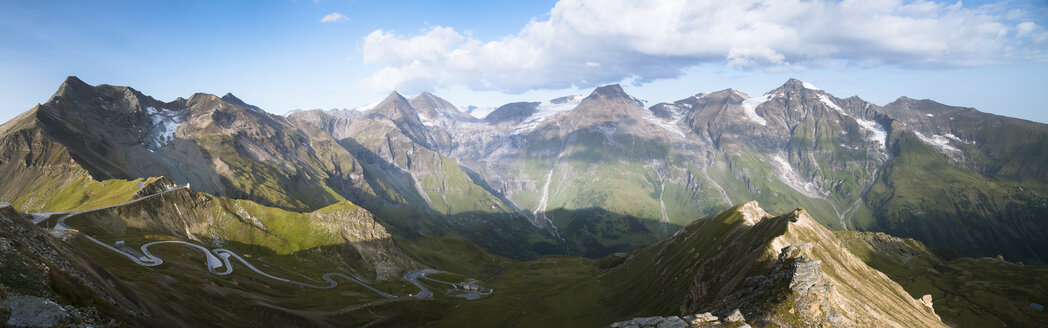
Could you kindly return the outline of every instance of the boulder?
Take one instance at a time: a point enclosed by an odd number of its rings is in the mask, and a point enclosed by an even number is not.
[[[713,315],[709,312],[704,313],[685,316],[683,319],[690,325],[694,325],[696,326],[702,324],[709,323],[718,322],[719,318]]]
[[[745,319],[741,312],[737,309],[736,308],[733,312],[728,315],[725,319],[726,322],[733,323],[742,323],[746,320]]]
[[[0,302],[0,308],[4,308],[10,310],[10,316],[6,323],[7,327],[52,327],[69,320],[70,316],[63,307],[50,300],[34,296],[16,296]]]

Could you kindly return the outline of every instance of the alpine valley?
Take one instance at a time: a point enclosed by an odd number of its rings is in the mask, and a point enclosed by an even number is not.
[[[1048,324],[1048,214],[1048,125],[905,97],[879,107],[856,96],[840,98],[794,78],[758,97],[731,88],[654,105],[631,96],[618,85],[601,86],[588,94],[508,104],[487,110],[453,104],[428,92],[410,98],[394,92],[379,102],[357,109],[301,110],[280,117],[235,97],[200,93],[163,103],[131,87],[89,84],[69,76],[50,99],[0,126],[0,301],[0,320],[10,326],[59,325],[137,326],[590,327],[1033,327]]]

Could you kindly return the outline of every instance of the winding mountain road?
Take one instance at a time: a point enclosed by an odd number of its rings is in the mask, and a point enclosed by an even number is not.
[[[272,275],[261,270],[248,262],[238,254],[226,249],[211,249],[192,243],[181,241],[157,241],[144,244],[140,247],[142,256],[137,256],[108,244],[84,233],[78,234],[95,243],[127,257],[138,265],[150,267],[162,264],[163,260],[150,252],[149,247],[161,244],[176,244],[188,246],[204,252],[206,260],[205,265],[212,274],[223,276],[232,273],[233,265],[229,258],[234,258],[246,267],[258,274],[271,279],[304,287],[318,289],[329,289],[338,286],[338,282],[333,278],[341,278],[359,285],[385,298],[397,298],[398,296],[389,294],[371,286],[353,277],[340,273],[326,273],[321,277],[328,285],[320,285],[296,281]],[[91,209],[66,212],[50,212],[33,214],[33,223],[39,223],[54,215],[64,214],[57,222],[52,230],[59,231],[74,230],[64,223],[69,218],[75,215],[123,206],[139,202],[189,187],[186,185],[173,188],[154,194],[119,204]],[[433,297],[433,293],[416,279],[440,271],[432,269],[424,269],[407,273],[402,279],[414,285],[420,289],[419,293],[409,296],[418,299],[428,299]],[[223,272],[218,270],[224,268]]]

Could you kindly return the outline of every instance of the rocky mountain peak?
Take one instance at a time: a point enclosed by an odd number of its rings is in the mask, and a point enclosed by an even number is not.
[[[626,93],[618,83],[597,88],[588,96],[582,100],[579,104],[572,112],[573,115],[586,117],[590,119],[603,120],[616,120],[620,118],[624,115],[630,116],[635,114],[639,115],[645,110],[640,102]]]
[[[392,93],[368,112],[367,117],[373,119],[387,119],[393,123],[405,135],[417,143],[426,147],[431,147],[433,143],[429,134],[428,130],[421,121],[420,116],[417,110],[410,102],[410,101],[394,90]]]
[[[216,95],[205,93],[193,93],[185,102],[188,107],[197,108],[201,108],[216,109],[224,100]]]
[[[383,102],[391,100],[398,100],[396,99],[402,100],[406,102],[408,101],[405,97],[398,92],[398,91],[394,90],[381,102]]]
[[[487,115],[483,120],[485,122],[495,124],[506,122],[521,122],[538,112],[539,102],[516,102],[503,105],[499,107]]]
[[[621,87],[619,84],[612,84],[596,88],[588,97],[593,97],[595,96],[607,98],[615,98],[632,99]]]
[[[404,97],[396,91],[393,91],[383,100],[371,109],[371,115],[382,115],[394,120],[401,119],[407,119],[411,120],[412,116],[414,121],[418,121],[418,116],[414,107],[410,104],[409,100]]]
[[[929,99],[915,99],[903,96],[892,102],[882,107],[885,113],[894,118],[899,118],[912,124],[919,121],[928,120],[935,121],[939,119],[944,119],[964,113],[971,115],[980,116],[984,114],[973,108],[946,105]]]
[[[775,95],[776,94],[790,93],[817,92],[823,92],[823,90],[808,82],[802,81],[794,78],[790,78],[781,86],[768,92],[767,94]]]
[[[94,91],[94,87],[84,82],[75,76],[68,76],[62,83],[57,91],[51,98],[52,100],[59,96],[72,96],[78,94],[86,94]]]
[[[421,111],[422,109],[432,110],[448,108],[452,108],[455,106],[447,101],[429,92],[424,92],[412,98],[408,101],[415,107]]]
[[[148,107],[156,107],[162,103],[127,86],[115,86],[104,84],[96,86],[92,86],[84,82],[75,76],[68,76],[48,101],[49,109],[56,110],[61,108],[61,110],[94,111],[99,110],[109,112],[129,114],[143,111]]]
[[[58,89],[47,102],[52,103],[58,102],[64,100],[76,101],[78,99],[90,99],[90,96],[95,93],[94,87],[87,84],[75,76],[68,76],[61,84]]]
[[[253,111],[260,112],[263,110],[256,106],[248,104],[231,93],[228,93],[223,96],[220,99],[231,104],[237,105]]]
[[[745,225],[752,226],[759,222],[760,220],[772,216],[759,207],[758,202],[754,200],[746,203],[739,207],[738,212],[742,215]]]
[[[445,117],[454,120],[471,120],[470,116],[462,112],[453,104],[448,101],[428,92],[424,92],[419,95],[410,99],[409,103],[417,110],[420,115],[428,119],[436,119],[440,117]]]
[[[235,104],[246,104],[240,99],[231,93],[227,93],[221,97],[219,98],[227,102]]]

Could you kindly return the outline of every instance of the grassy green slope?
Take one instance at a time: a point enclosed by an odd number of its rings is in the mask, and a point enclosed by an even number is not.
[[[121,203],[130,199],[139,189],[141,185],[155,181],[155,178],[143,178],[132,180],[118,180],[95,181],[73,158],[65,147],[51,140],[35,123],[34,109],[0,126],[0,180],[5,181],[0,187],[0,202],[9,202],[20,210],[30,212],[79,210]]]
[[[327,177],[323,175],[323,168],[317,167],[311,169],[294,167],[289,164],[280,164],[252,159],[240,149],[234,137],[219,134],[201,136],[197,141],[212,157],[221,160],[223,171],[222,181],[231,198],[252,199],[271,206],[301,211],[307,211],[345,200],[343,196],[322,183]]]
[[[352,137],[340,140],[340,144],[360,161],[364,168],[364,176],[379,196],[377,200],[364,205],[378,216],[379,220],[390,225],[397,234],[412,238],[420,236],[460,236],[476,243],[497,254],[522,259],[534,258],[545,250],[563,248],[547,246],[558,243],[550,234],[537,230],[519,213],[493,193],[483,180],[477,180],[450,158],[417,144],[394,127],[381,121],[362,121],[354,124]]]
[[[898,136],[896,156],[883,171],[867,197],[867,204],[873,211],[875,222],[858,228],[883,231],[896,236],[916,238],[934,248],[948,248],[963,256],[991,256],[1002,255],[1007,259],[1020,259],[1032,263],[1044,264],[1048,260],[1042,250],[1048,248],[1048,236],[1041,232],[1048,231],[1048,221],[1043,220],[1043,213],[1048,212],[1048,195],[1035,188],[1024,187],[1025,183],[1015,182],[984,176],[970,170],[951,165],[945,156],[923,143],[910,133],[903,133]]]
[[[548,178],[549,182],[545,215],[553,221],[559,232],[568,242],[567,251],[571,254],[599,257],[615,252],[628,252],[652,243],[674,231],[682,224],[701,216],[695,196],[682,186],[685,171],[665,168],[667,161],[683,162],[678,158],[670,158],[664,146],[653,140],[645,140],[629,134],[607,134],[597,129],[582,129],[573,132],[565,138],[554,137],[548,140],[531,140],[520,163],[522,174],[535,181],[537,189],[532,192],[518,192],[512,195],[517,205],[528,212],[543,211],[537,208]],[[662,206],[658,200],[661,195],[666,205],[667,222],[662,222]],[[663,195],[663,182],[667,186]]]
[[[402,254],[383,227],[375,222],[369,212],[348,202],[341,202],[310,213],[298,213],[261,205],[250,201],[224,198],[184,189],[139,202],[109,209],[80,214],[68,219],[67,225],[81,230],[103,241],[129,240],[141,241],[169,239],[195,240],[213,247],[225,246],[235,251],[250,254],[282,256],[292,262],[289,266],[300,266],[310,263],[319,270],[326,270],[350,272],[365,279],[394,279],[414,265],[412,261]]]
[[[849,250],[872,267],[884,273],[902,286],[913,296],[931,295],[936,313],[948,324],[959,327],[1035,327],[1048,321],[1048,313],[1034,309],[1030,303],[1048,304],[1048,287],[1044,283],[1048,278],[1048,268],[1040,266],[1027,266],[991,258],[963,258],[947,260],[934,253],[917,240],[893,237],[882,233],[860,232],[835,232]]]

